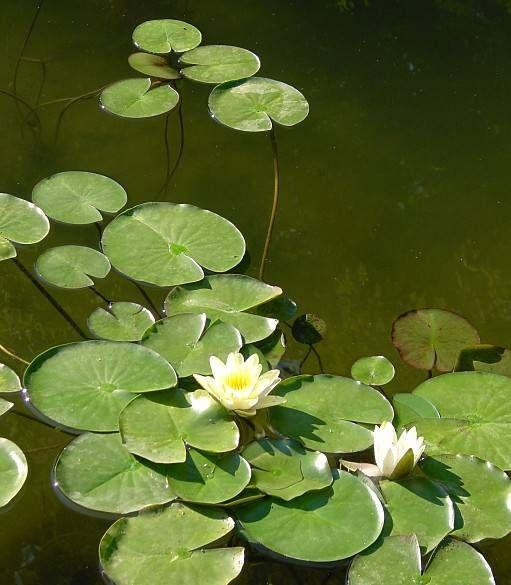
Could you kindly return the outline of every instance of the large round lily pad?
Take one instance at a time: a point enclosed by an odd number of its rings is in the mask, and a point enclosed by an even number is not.
[[[230,352],[238,352],[242,345],[241,334],[230,324],[218,321],[206,328],[206,314],[185,313],[172,316],[157,322],[146,331],[143,337],[142,344],[156,351],[171,363],[179,377],[186,377],[196,373],[207,375],[211,374],[210,357],[215,356],[225,362]]]
[[[232,46],[220,45],[200,46],[186,53],[180,57],[180,64],[185,66],[181,71],[183,76],[194,81],[217,84],[251,77],[260,69],[260,62],[258,56],[246,49]]]
[[[165,310],[167,315],[172,315],[191,312],[198,313],[204,313],[212,322],[219,321],[232,324],[243,336],[245,343],[250,343],[264,339],[274,331],[279,320],[255,314],[260,306],[280,295],[283,291],[278,287],[269,285],[248,276],[233,274],[227,275],[213,275],[207,277],[199,283],[178,288],[170,292],[165,301]]]
[[[180,53],[196,48],[201,42],[202,36],[199,30],[191,24],[182,21],[169,19],[162,19],[146,21],[136,27],[133,33],[133,41],[137,48],[141,49],[146,52],[164,54],[170,53],[171,51]]]
[[[16,496],[23,486],[26,480],[28,473],[28,467],[25,455],[17,445],[11,441],[5,438],[0,438],[0,508],[6,505]]]
[[[149,506],[167,503],[176,498],[169,485],[162,467],[150,466],[136,459],[122,444],[119,434],[101,434],[87,433],[79,436],[66,446],[60,455],[55,468],[55,486],[70,500],[79,506],[91,510],[116,514],[124,514],[140,510]]]
[[[324,562],[335,561],[347,558],[368,547],[379,537],[383,524],[383,509],[375,493],[355,476],[341,471],[335,473],[333,483],[331,487],[321,491],[310,492],[288,502],[270,497],[236,508],[236,514],[248,539],[253,543],[258,544],[280,555],[299,560],[314,562]],[[283,537],[283,527],[285,527],[285,537]]]
[[[253,132],[270,131],[274,122],[284,126],[292,126],[304,120],[309,112],[309,105],[303,94],[293,87],[284,83],[270,79],[254,77],[249,79],[221,84],[214,88],[210,95],[208,104],[210,113],[215,120],[224,125],[237,130]]]
[[[117,585],[179,585],[191,584],[228,585],[241,571],[244,559],[244,549],[240,547],[232,548],[201,548],[219,540],[234,529],[234,521],[220,508],[194,508],[175,502],[169,507],[144,512],[133,518],[122,518],[111,526],[102,539],[99,551],[101,566],[110,579]]]
[[[245,252],[245,241],[238,229],[229,221],[210,211],[186,204],[164,203],[145,203],[132,208],[117,216],[104,230],[102,241],[103,249],[115,268],[127,276],[135,280],[159,286],[172,286],[201,280],[204,275],[203,268],[217,272],[222,272],[230,269],[240,262]]]
[[[95,337],[108,340],[117,341],[140,341],[145,331],[155,322],[155,318],[149,310],[139,304],[131,302],[114,302],[106,309],[99,307],[90,315],[87,321],[88,328]]]
[[[393,419],[392,405],[377,390],[348,378],[328,375],[309,376],[303,375],[286,379],[278,385],[272,394],[286,398],[286,404],[270,408],[270,418],[273,426],[282,434],[300,441],[308,448],[330,453],[347,453],[365,450],[373,444],[372,426]]]
[[[86,288],[94,285],[92,278],[103,278],[107,276],[111,267],[108,258],[103,254],[95,249],[83,246],[67,245],[48,249],[38,257],[35,265],[36,271],[40,277],[50,284],[63,288],[72,289]]]
[[[79,171],[67,171],[55,174],[39,182],[32,191],[32,199],[49,217],[62,222],[74,224],[86,224],[101,221],[103,217],[101,211],[108,213],[117,213],[127,202],[127,193],[121,185],[109,177],[91,172]]]
[[[172,387],[177,381],[171,366],[162,358],[150,349],[135,344],[105,341],[85,341],[51,348],[34,359],[25,371],[24,382],[31,404],[45,416],[60,425],[84,431],[114,431],[118,429],[118,419],[120,411],[137,393],[154,391]]]
[[[376,385],[381,386],[387,384],[394,378],[395,370],[393,364],[384,356],[370,356],[358,359],[353,365],[351,369],[351,376],[356,380],[368,385]]]
[[[128,61],[129,65],[135,70],[149,76],[154,78],[174,80],[181,77],[178,71],[171,67],[166,59],[162,56],[141,52],[137,52],[129,56]]]
[[[424,436],[427,446],[426,450],[429,454],[438,453],[445,453],[473,455],[492,462],[504,470],[511,470],[511,443],[508,439],[511,435],[511,378],[484,372],[458,372],[435,377],[420,385],[413,393],[430,401],[438,410],[442,418],[416,420],[414,424],[419,434]]]
[[[102,109],[117,116],[128,118],[145,118],[157,116],[169,112],[179,103],[179,93],[169,85],[165,84],[152,88],[151,78],[134,78],[115,82],[103,90],[100,97],[100,104]]]
[[[405,313],[395,320],[392,330],[392,342],[399,352],[403,360],[415,368],[426,370],[431,370],[435,367],[438,371],[445,372],[453,370],[460,350],[465,346],[478,344],[480,340],[477,332],[472,325],[462,317],[452,312],[440,309],[420,309]]]
[[[0,393],[9,393],[16,392],[20,391],[21,387],[20,379],[16,373],[11,368],[4,364],[0,364]]]
[[[121,413],[120,426],[124,443],[131,452],[155,462],[166,463],[184,462],[186,458],[185,443],[202,450],[217,453],[231,451],[238,446],[240,436],[238,427],[228,412],[204,390],[200,389],[194,392],[185,392],[179,388],[171,391],[142,396],[131,402]]]

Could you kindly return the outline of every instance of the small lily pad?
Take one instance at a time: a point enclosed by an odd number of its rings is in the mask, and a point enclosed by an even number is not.
[[[136,27],[133,33],[133,41],[136,47],[150,53],[166,54],[172,52],[181,53],[195,48],[201,43],[202,37],[201,33],[197,28],[183,21],[168,19],[146,21]]]
[[[194,81],[217,84],[248,78],[256,74],[260,67],[260,62],[258,56],[246,49],[232,46],[220,45],[200,46],[185,53],[180,59],[180,64],[185,66],[181,71],[183,76]]]
[[[295,320],[292,326],[292,333],[294,338],[300,343],[307,345],[312,345],[318,343],[323,339],[326,329],[326,324],[322,319],[311,313],[302,315]]]
[[[9,367],[3,364],[0,364],[0,392],[5,393],[9,393],[16,392],[20,391],[21,387],[20,379],[16,373]]]
[[[99,251],[85,246],[66,245],[48,249],[37,258],[35,266],[36,271],[41,278],[52,285],[63,288],[72,289],[86,288],[95,285],[91,277],[102,278],[107,277],[111,267],[108,258]]]
[[[89,317],[87,321],[88,328],[96,338],[117,341],[140,341],[145,331],[155,322],[155,318],[149,310],[139,304],[131,302],[114,302],[107,309],[97,308]]]
[[[103,249],[115,268],[132,279],[159,286],[172,286],[201,280],[204,275],[203,268],[217,272],[222,272],[233,268],[242,258],[245,252],[245,241],[238,229],[229,221],[210,211],[186,204],[165,203],[145,203],[132,208],[118,215],[104,230],[102,241]]]
[[[122,186],[111,178],[96,173],[81,171],[68,171],[55,174],[39,182],[34,188],[32,194],[32,200],[50,217],[58,221],[74,224],[86,224],[102,221],[103,217],[101,211],[112,214],[117,212],[126,204],[127,198],[126,192]]]
[[[13,403],[6,400],[2,398],[0,398],[0,416],[4,414],[10,410],[14,405]]]
[[[135,70],[145,75],[155,78],[172,80],[179,79],[181,76],[178,71],[171,67],[166,59],[162,56],[141,52],[137,52],[129,56],[128,61],[129,65]]]
[[[133,78],[115,82],[103,90],[100,97],[100,104],[102,109],[112,114],[126,118],[146,118],[161,115],[173,109],[179,103],[179,93],[168,84],[161,85],[152,88],[151,78]]]
[[[417,420],[425,418],[440,418],[440,415],[436,407],[427,399],[417,394],[403,393],[398,393],[393,396],[392,401],[395,414],[395,418],[394,423],[396,427],[403,427]]]
[[[215,120],[226,126],[237,130],[253,132],[268,131],[272,129],[273,122],[285,126],[292,126],[304,120],[309,112],[309,105],[303,94],[291,86],[278,81],[259,77],[253,77],[245,80],[225,83],[214,88],[209,97],[209,107],[210,113]]]
[[[375,385],[382,386],[388,383],[394,378],[395,370],[393,364],[384,356],[371,356],[358,359],[353,365],[351,371],[351,376],[356,380],[368,385]]]
[[[0,438],[0,508],[5,506],[16,496],[23,486],[26,480],[28,473],[28,466],[25,455],[19,447],[11,441],[5,438]]]

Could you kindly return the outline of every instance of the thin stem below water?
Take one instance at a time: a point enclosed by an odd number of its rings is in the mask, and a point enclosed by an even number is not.
[[[2,345],[0,343],[0,351],[1,351],[10,357],[26,365],[30,363]]]
[[[142,287],[141,285],[134,281],[132,281],[133,283],[150,306],[158,318],[161,318],[162,316],[160,312],[150,297],[147,293]]]
[[[99,298],[108,305],[110,305],[111,301],[106,297],[94,286],[89,286],[88,288]]]

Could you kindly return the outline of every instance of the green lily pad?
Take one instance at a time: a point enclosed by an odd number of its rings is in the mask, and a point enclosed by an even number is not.
[[[332,475],[327,457],[323,453],[305,450],[301,444],[289,439],[271,439],[263,438],[248,445],[243,452],[244,458],[248,460],[252,467],[252,482],[256,488],[265,493],[288,501],[308,492],[327,488],[332,482]]]
[[[421,309],[408,312],[397,318],[393,325],[392,332],[392,341],[404,361],[417,369],[430,370],[434,368],[441,372],[452,371],[455,367],[459,352],[464,346],[478,344],[480,340],[478,333],[464,318],[452,312],[440,309]]]
[[[181,53],[195,48],[201,43],[202,37],[201,33],[196,27],[183,21],[166,19],[147,21],[136,27],[133,33],[133,41],[136,47],[146,52],[164,54],[170,53],[171,51]]]
[[[335,471],[333,485],[329,488],[321,491],[309,492],[288,502],[270,497],[236,508],[236,514],[248,539],[280,555],[294,559],[312,562],[325,562],[341,560],[350,557],[371,545],[378,537],[382,529],[384,516],[382,507],[374,492],[355,476],[342,471]],[[285,527],[285,538],[283,538],[283,527]]]
[[[135,70],[145,75],[155,78],[172,80],[179,79],[181,76],[178,71],[171,67],[166,59],[162,56],[141,52],[130,54],[128,61],[129,65]]]
[[[404,535],[415,533],[418,539],[422,554],[430,552],[453,530],[455,513],[453,504],[446,490],[441,486],[427,478],[421,477],[411,477],[396,481],[381,480],[379,486],[384,497],[386,509],[389,516],[389,535]]]
[[[240,81],[224,83],[214,88],[210,95],[208,104],[211,116],[220,123],[226,126],[237,130],[253,132],[267,131],[271,130],[274,122],[283,126],[292,126],[304,120],[309,112],[309,105],[303,94],[291,86],[278,81],[259,77],[252,78]]]
[[[414,422],[419,434],[425,437],[426,452],[431,455],[435,453],[444,453],[473,455],[493,463],[505,470],[511,470],[511,444],[509,440],[511,433],[511,378],[484,372],[458,372],[435,377],[422,384],[413,393],[427,399],[437,408],[442,418],[438,419],[422,419]]]
[[[72,289],[86,288],[95,284],[91,277],[102,278],[107,277],[111,267],[108,258],[99,251],[85,246],[66,245],[48,249],[38,257],[35,266],[36,271],[41,278],[52,285],[63,288]]]
[[[268,363],[271,368],[276,368],[283,356],[286,350],[286,340],[284,334],[280,329],[277,329],[266,338],[260,341],[255,343],[254,347],[259,351]]]
[[[457,454],[459,455],[439,455],[434,458],[428,457],[421,462],[420,467],[427,476],[445,489],[455,504],[456,512],[456,521],[453,536],[469,542],[477,542],[487,538],[502,538],[511,532],[511,510],[509,504],[511,500],[511,481],[506,473],[493,465],[478,458]]]
[[[6,400],[2,398],[0,398],[0,416],[4,414],[10,410],[14,405],[13,403]]]
[[[20,380],[17,374],[9,367],[3,364],[0,364],[0,392],[4,393],[8,393],[17,392],[21,390],[21,385]]]
[[[228,585],[242,570],[244,558],[244,549],[240,547],[234,548],[202,548],[227,535],[234,527],[234,521],[220,508],[194,508],[178,503],[173,503],[170,507],[144,512],[133,518],[122,518],[113,524],[102,538],[99,553],[102,568],[110,579],[117,585],[148,585],[191,584]]]
[[[16,256],[16,250],[13,244],[33,244],[38,242],[45,238],[49,231],[50,227],[48,219],[42,210],[34,204],[9,194],[4,193],[0,193],[0,260],[5,260]]]
[[[185,53],[179,60],[180,64],[185,66],[181,71],[183,76],[194,81],[217,84],[251,77],[260,69],[260,62],[258,56],[246,49],[232,46],[220,45],[200,46]]]
[[[178,288],[170,292],[165,301],[165,309],[167,316],[190,312],[203,313],[213,322],[220,321],[233,325],[243,337],[246,344],[265,339],[277,328],[278,320],[258,315],[253,312],[256,308],[281,294],[282,290],[278,287],[268,285],[256,279],[243,275],[230,274],[208,276],[199,283]]]
[[[248,485],[251,477],[251,470],[247,461],[238,454],[214,455],[200,452],[190,448],[187,453],[185,462],[168,465],[167,474],[170,487],[180,499],[188,502],[206,504],[218,504],[234,498]]]
[[[351,371],[351,376],[356,380],[368,385],[376,385],[381,386],[387,384],[394,378],[395,370],[393,364],[384,356],[371,356],[358,359],[353,365]]]
[[[90,332],[97,338],[115,341],[140,341],[145,331],[155,322],[155,318],[149,310],[139,304],[131,302],[115,302],[110,304],[108,309],[98,308],[88,317],[87,324]]]
[[[58,221],[74,224],[87,224],[101,221],[103,217],[101,211],[108,213],[116,213],[126,204],[127,198],[126,192],[122,186],[111,178],[96,173],[81,171],[68,171],[58,173],[42,180],[34,188],[32,194],[32,200],[50,217]]]
[[[414,534],[405,536],[391,536],[384,539],[382,543],[361,554],[354,559],[349,571],[347,583],[351,585],[407,585],[415,584],[444,585],[495,585],[491,570],[483,556],[473,548],[465,543],[448,538],[438,549],[421,578],[421,562],[419,546]]]
[[[28,466],[25,455],[19,447],[11,441],[5,438],[0,438],[0,508],[5,506],[16,496],[23,486],[26,480],[28,473]]]
[[[115,268],[127,276],[135,280],[159,286],[172,286],[201,280],[204,275],[203,268],[217,272],[222,272],[233,268],[242,258],[245,252],[245,241],[238,229],[229,221],[210,211],[186,204],[163,203],[143,203],[118,215],[104,230],[102,241],[103,249]]]
[[[67,445],[60,455],[55,468],[55,486],[70,500],[77,505],[90,510],[118,514],[127,514],[150,506],[167,503],[173,500],[175,496],[168,484],[163,467],[152,467],[137,460],[122,444],[118,433],[110,434],[85,433],[79,436]]]
[[[201,450],[219,453],[230,451],[238,446],[240,436],[238,427],[228,412],[204,390],[200,389],[193,392],[186,392],[180,389],[176,389],[169,392],[156,393],[149,396],[141,396],[131,402],[123,411],[120,418],[120,427],[124,443],[130,452],[159,463],[177,463],[186,461],[186,444]]]
[[[179,103],[179,93],[168,84],[160,85],[152,89],[151,78],[133,78],[115,82],[104,89],[100,96],[100,107],[109,113],[126,118],[146,118],[161,115],[172,110]]]
[[[440,418],[440,414],[434,405],[428,400],[417,394],[403,393],[398,393],[393,396],[392,401],[395,414],[395,418],[394,423],[397,428],[408,425],[419,419],[428,418]]]
[[[25,371],[24,382],[31,404],[41,413],[56,423],[75,429],[105,432],[118,430],[119,411],[139,393],[148,392],[169,388],[176,384],[177,380],[171,366],[162,358],[150,349],[134,344],[99,340],[74,343],[51,348],[34,359]]]
[[[146,331],[143,337],[142,344],[152,349],[164,357],[175,369],[179,377],[186,377],[196,373],[207,375],[212,373],[209,361],[210,356],[215,356],[225,362],[230,352],[238,352],[242,345],[241,335],[232,325],[219,321],[206,328],[206,314],[182,314],[169,317],[157,322]]]
[[[308,448],[330,453],[347,453],[365,450],[373,444],[372,426],[393,419],[393,412],[390,403],[375,389],[344,377],[327,375],[309,376],[304,375],[289,378],[280,383],[272,393],[286,398],[285,405],[270,408],[270,419],[273,426],[283,435],[299,440]]]

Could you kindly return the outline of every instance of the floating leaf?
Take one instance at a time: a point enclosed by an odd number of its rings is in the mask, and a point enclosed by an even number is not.
[[[13,403],[6,400],[2,398],[0,398],[0,416],[4,414],[10,410],[14,405]]]
[[[394,378],[395,370],[393,364],[384,356],[371,356],[358,359],[353,365],[351,371],[351,376],[356,380],[368,385],[376,385],[381,386],[387,384]]]
[[[392,330],[392,341],[404,361],[415,368],[426,370],[436,369],[442,372],[453,371],[459,352],[464,346],[478,344],[480,340],[477,331],[462,317],[452,312],[440,309],[421,309],[411,311],[403,314],[394,322]]]
[[[178,71],[171,67],[166,59],[163,57],[149,53],[137,52],[129,56],[128,61],[129,65],[135,70],[145,75],[155,78],[173,80],[178,79],[181,77]]]
[[[40,277],[50,284],[63,288],[76,289],[89,287],[95,285],[91,277],[102,278],[107,277],[111,267],[108,258],[99,251],[85,246],[66,245],[48,249],[38,257],[35,266],[36,271]]]
[[[166,463],[182,462],[186,460],[186,452],[185,443],[202,450],[218,453],[230,451],[238,446],[240,436],[237,425],[227,411],[205,391],[186,392],[180,389],[176,389],[169,392],[157,393],[136,398],[121,412],[120,427],[125,445],[133,453],[155,462]]]
[[[1,236],[0,237],[0,261],[5,260],[16,257],[17,254],[16,249],[12,243],[8,240]]]
[[[479,344],[465,347],[460,351],[458,356],[454,371],[475,371],[475,361],[481,362],[485,365],[498,364],[502,359],[506,351],[505,348],[489,344]],[[494,371],[494,373],[502,373],[498,371]],[[487,371],[492,371],[491,369]]]
[[[503,375],[511,377],[511,350],[505,348],[500,357],[501,360],[490,363],[485,362],[481,360],[474,360],[473,364],[474,370],[479,371],[491,372],[491,373]]]
[[[201,43],[202,36],[199,30],[191,24],[177,20],[165,19],[147,21],[136,27],[133,33],[133,40],[136,47],[145,51],[152,53],[166,54],[172,51],[180,53],[193,49]]]
[[[25,483],[28,473],[28,466],[25,455],[17,445],[11,441],[5,438],[0,438],[0,508],[7,505],[18,493]]]
[[[434,405],[428,400],[418,394],[402,393],[398,393],[393,396],[392,400],[395,413],[395,418],[394,422],[396,427],[402,427],[410,424],[419,419],[426,418],[440,418],[438,411]]]
[[[122,186],[111,178],[91,172],[77,171],[68,171],[55,174],[39,182],[34,188],[32,194],[32,199],[49,217],[62,222],[74,224],[85,224],[102,221],[103,217],[101,211],[108,213],[116,213],[126,204],[127,198],[126,192]]]
[[[145,118],[157,116],[169,112],[179,103],[179,93],[168,84],[160,85],[152,89],[151,78],[133,78],[115,82],[103,90],[100,97],[100,104],[102,109],[112,114],[127,118]]]
[[[229,221],[210,211],[186,204],[176,204],[164,202],[141,204],[126,211],[116,217],[106,228],[103,234],[102,244],[104,251],[116,268],[125,275],[136,280],[160,286],[172,286],[201,280],[204,275],[202,268],[213,271],[222,272],[230,269],[239,263],[245,252],[245,242],[239,230]]]
[[[380,533],[383,525],[383,510],[379,501],[374,492],[355,476],[342,471],[335,471],[332,487],[321,491],[310,492],[288,502],[270,497],[236,508],[236,513],[246,536],[250,541],[283,556],[299,560],[314,562],[325,562],[345,559],[366,548],[376,540]],[[285,537],[283,538],[283,528],[285,526]]]
[[[150,467],[136,459],[122,444],[119,434],[101,434],[87,433],[79,436],[69,443],[61,453],[55,467],[55,480],[57,488],[70,500],[81,507],[91,510],[116,514],[125,514],[143,509],[149,506],[167,503],[176,498],[169,486],[163,469],[156,466]]]
[[[225,362],[229,353],[238,352],[242,345],[242,340],[239,332],[232,325],[218,321],[206,329],[206,314],[177,314],[157,322],[145,332],[142,343],[164,357],[175,369],[179,377],[187,377],[195,373],[207,375],[212,373],[209,361],[211,356],[215,356]]]
[[[17,374],[9,367],[3,364],[0,364],[0,392],[7,393],[17,392],[21,390],[21,385],[20,380]]]
[[[253,313],[256,308],[281,294],[282,290],[278,287],[268,285],[258,280],[244,275],[229,274],[208,276],[199,283],[181,287],[170,292],[165,301],[165,310],[167,315],[192,312],[197,313],[205,313],[212,322],[219,320],[230,324],[240,331],[246,344],[267,338],[275,329],[278,323],[276,319],[261,316]]]
[[[114,302],[109,305],[108,309],[98,308],[90,315],[87,321],[88,328],[95,337],[108,340],[117,341],[140,341],[144,333],[155,321],[154,317],[150,311],[144,307],[136,303],[128,302]]]
[[[288,501],[308,492],[328,487],[332,482],[332,475],[327,458],[324,454],[317,451],[306,451],[300,443],[287,439],[271,439],[263,438],[248,445],[243,452],[244,458],[248,460],[253,468],[252,473],[254,487],[265,493]]]
[[[273,122],[285,126],[292,126],[304,120],[309,112],[309,105],[303,94],[291,86],[278,81],[259,77],[254,77],[245,80],[221,84],[214,88],[209,97],[209,108],[211,116],[220,123],[233,129],[252,132],[267,131],[272,130]]]
[[[171,366],[162,358],[150,349],[135,344],[106,341],[85,341],[51,348],[34,359],[25,371],[24,384],[32,405],[47,417],[58,424],[80,430],[101,431],[114,431],[118,429],[118,416],[123,407],[134,398],[135,393],[149,392],[172,387],[177,381]]]
[[[304,314],[295,320],[292,327],[292,333],[294,338],[300,343],[308,345],[312,345],[321,341],[326,330],[326,326],[325,322],[314,314]]]
[[[212,45],[199,47],[185,53],[179,60],[180,64],[185,66],[181,71],[183,76],[194,81],[217,84],[251,77],[259,70],[260,66],[259,58],[249,50],[237,47],[222,45]]]
[[[330,453],[347,453],[365,450],[373,444],[372,426],[393,419],[392,406],[376,389],[344,377],[327,375],[309,376],[303,375],[286,379],[278,385],[272,394],[286,398],[285,405],[270,408],[270,418],[273,426],[282,434],[300,441],[308,448]]]

